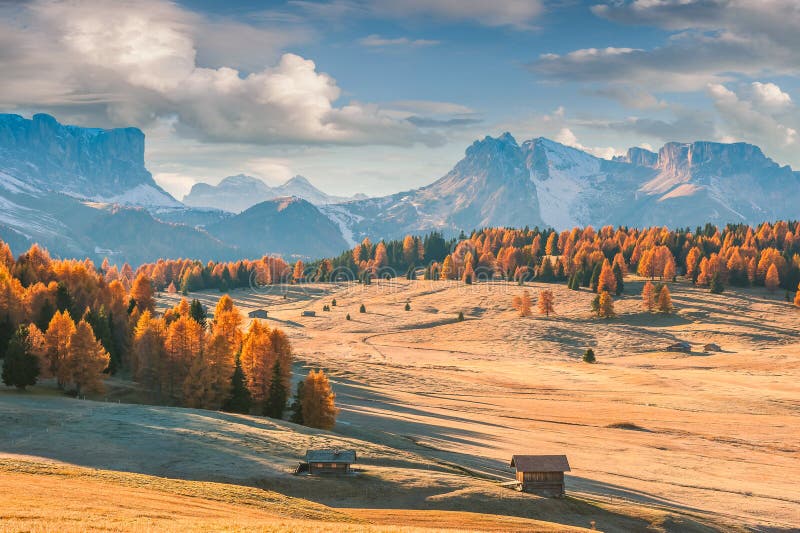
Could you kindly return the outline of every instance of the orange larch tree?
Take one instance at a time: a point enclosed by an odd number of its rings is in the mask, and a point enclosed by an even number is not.
[[[515,296],[512,301],[512,304],[514,308],[518,313],[520,317],[526,317],[531,315],[532,301],[530,294],[528,290],[524,290],[521,295]]]
[[[654,285],[648,280],[643,287],[642,296],[642,306],[644,310],[648,312],[652,312],[655,308],[655,302]]]
[[[778,288],[780,284],[780,278],[779,274],[778,269],[775,263],[771,263],[769,267],[766,274],[765,279],[765,286],[770,292],[774,292]]]
[[[600,275],[598,279],[597,292],[606,291],[610,293],[615,293],[617,287],[616,276],[614,275],[612,267],[608,259],[605,259],[602,265]]]
[[[110,359],[109,355],[100,342],[96,339],[91,327],[85,320],[81,320],[76,326],[75,330],[70,339],[67,358],[62,364],[63,372],[59,372],[66,378],[66,382],[74,384],[78,394],[85,392],[93,392],[98,393],[104,391],[103,380],[103,372],[108,366]]]
[[[540,314],[543,314],[547,317],[554,312],[554,296],[552,290],[543,290],[539,293],[538,302],[538,310]]]
[[[301,406],[304,425],[321,429],[332,429],[335,425],[335,421],[339,410],[335,407],[335,397],[327,377],[322,370],[315,371],[311,370],[306,378],[302,390]]]

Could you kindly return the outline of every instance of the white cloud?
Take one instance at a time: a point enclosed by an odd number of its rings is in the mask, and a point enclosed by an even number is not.
[[[780,87],[773,83],[763,83],[755,81],[751,84],[752,94],[752,99],[754,104],[762,108],[772,111],[780,111],[788,108],[793,105],[790,95],[782,91]]]
[[[377,34],[373,34],[359,40],[360,44],[367,47],[395,47],[399,46],[414,47],[419,47],[432,46],[440,44],[440,41],[427,39],[411,39],[406,37],[392,38],[384,38]]]
[[[623,48],[577,50],[563,55],[547,54],[531,65],[532,70],[552,79],[613,84],[630,83],[660,91],[699,91],[709,84],[720,84],[732,81],[735,73],[755,77],[778,74],[800,74],[800,57],[796,52],[800,45],[800,11],[795,0],[764,0],[757,2],[750,0],[635,0],[607,2],[592,8],[594,13],[609,20],[624,24],[655,26],[675,32],[662,45],[644,51]]]
[[[770,114],[759,109],[757,103],[747,97],[744,91],[737,93],[720,84],[711,84],[708,88],[708,92],[726,128],[724,135],[729,138],[736,138],[762,144],[768,147],[782,148],[798,144],[798,135],[796,129],[780,121]],[[778,87],[774,85],[774,89],[767,89],[773,100],[780,97],[776,93],[783,94]],[[763,99],[763,93],[756,91],[754,95],[756,99]]]
[[[97,0],[62,2],[42,0],[14,9],[14,17],[0,18],[0,69],[4,74],[4,83],[0,87],[0,105],[44,109],[58,112],[59,118],[92,119],[111,125],[136,125],[145,127],[160,119],[173,116],[177,133],[214,141],[260,143],[386,144],[409,145],[417,143],[436,144],[442,142],[441,135],[392,116],[377,105],[353,101],[337,105],[342,92],[334,78],[318,71],[314,62],[294,54],[283,54],[274,65],[247,74],[229,66],[205,67],[198,64],[197,28],[208,28],[211,23],[167,1],[153,0],[108,3]]]

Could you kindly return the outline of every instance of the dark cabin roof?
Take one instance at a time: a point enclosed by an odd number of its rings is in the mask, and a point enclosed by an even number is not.
[[[562,472],[571,471],[566,455],[513,455],[510,467],[515,467],[518,472]]]
[[[346,463],[350,464],[356,462],[357,456],[355,450],[322,449],[318,449],[316,450],[307,450],[306,455],[306,462],[333,463]]]

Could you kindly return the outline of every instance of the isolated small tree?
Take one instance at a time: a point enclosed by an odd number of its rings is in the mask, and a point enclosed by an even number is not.
[[[582,360],[587,363],[594,363],[596,362],[596,358],[594,353],[592,349],[590,348],[588,349],[587,349],[583,356]]]
[[[223,402],[222,410],[228,412],[246,414],[250,412],[252,401],[250,392],[246,385],[245,376],[241,364],[240,358],[237,354],[234,372],[231,378],[230,396]]]
[[[364,304],[363,303],[360,305],[359,312],[362,313],[366,313],[366,308]]]
[[[532,302],[530,294],[528,290],[524,290],[521,295],[515,296],[512,301],[512,304],[514,308],[518,313],[520,317],[526,317],[531,315]]]
[[[303,390],[305,381],[299,381],[297,385],[296,391],[290,406],[290,414],[289,421],[298,424],[302,424],[304,423],[302,407]]]
[[[331,306],[337,306],[337,302],[336,298],[333,298],[331,302]]]
[[[457,318],[457,321],[462,322],[460,321],[464,321],[464,315],[462,311],[459,311]]]
[[[598,308],[597,313],[599,317],[606,318],[612,318],[616,316],[614,308],[614,304],[613,299],[607,291],[604,291],[599,294],[598,303]]]
[[[264,414],[269,417],[278,419],[282,418],[288,399],[288,393],[282,377],[282,373],[280,365],[280,360],[276,360],[273,369],[272,378],[269,389],[267,398],[264,407]]]
[[[411,309],[410,303],[408,302],[406,302],[405,307],[405,311],[410,311]]]
[[[644,285],[642,293],[642,306],[644,310],[648,312],[652,312],[655,308],[655,292],[654,285],[648,280]]]
[[[543,290],[539,293],[538,302],[538,310],[540,314],[544,314],[547,318],[552,313],[554,313],[554,296],[552,290]]]
[[[714,273],[709,283],[709,289],[712,294],[719,294],[723,293],[724,289],[724,285],[723,284],[722,279],[719,273]]]
[[[773,292],[777,289],[780,284],[780,279],[778,270],[775,264],[772,263],[767,271],[765,279],[765,286],[769,292]]]
[[[22,326],[16,332],[8,343],[2,371],[2,381],[7,386],[13,386],[20,390],[25,390],[27,386],[32,386],[36,384],[39,374],[39,358],[34,354],[29,335],[28,326]]]
[[[350,321],[351,320],[351,316],[348,312],[348,314],[346,314],[346,320]]]
[[[657,304],[659,312],[664,313],[671,313],[673,309],[670,292],[667,285],[663,285],[659,293],[658,298]]]

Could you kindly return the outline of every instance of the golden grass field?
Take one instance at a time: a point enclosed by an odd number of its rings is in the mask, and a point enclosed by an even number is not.
[[[527,284],[534,296],[544,286],[556,292],[556,316],[519,318],[511,308],[511,298],[523,289],[503,282],[466,286],[455,283],[399,280],[362,285],[314,284],[273,288],[272,292],[237,290],[230,295],[242,310],[268,309],[268,325],[285,329],[297,352],[296,379],[310,367],[323,367],[331,376],[341,414],[332,434],[265,419],[186,409],[112,403],[142,400],[139,390],[117,378],[110,380],[108,403],[66,399],[37,386],[31,394],[0,391],[0,425],[13,430],[0,441],[0,452],[55,459],[72,465],[145,474],[189,482],[209,481],[267,490],[322,515],[288,516],[271,507],[173,491],[170,497],[141,496],[145,517],[184,498],[202,499],[203,515],[185,516],[185,529],[214,529],[225,505],[246,506],[235,528],[304,528],[279,521],[314,520],[314,530],[381,527],[430,527],[487,530],[548,530],[546,524],[516,524],[513,519],[534,519],[563,525],[613,531],[791,531],[800,526],[800,446],[796,440],[800,419],[800,311],[762,289],[734,289],[717,296],[682,282],[670,285],[677,313],[669,316],[643,314],[639,308],[640,281],[626,280],[626,296],[617,301],[618,319],[604,320],[590,316],[591,292],[571,291],[561,285]],[[550,500],[511,491],[497,484],[514,476],[507,463],[513,453],[567,454],[571,465],[565,499]],[[287,476],[308,446],[332,445],[357,447],[362,474],[346,481]],[[77,475],[75,490],[59,489],[42,472],[9,470],[4,462],[2,479],[14,472],[45,499],[60,493],[75,495],[110,478]],[[121,529],[139,527],[124,510],[96,502]],[[678,339],[693,342],[693,354],[669,353],[662,348]],[[599,362],[589,366],[579,359],[586,347],[594,348]],[[700,347],[709,341],[721,345],[723,353],[704,354]],[[212,307],[220,293],[191,294]],[[0,496],[6,502],[15,484],[2,482]],[[178,297],[162,294],[159,305],[174,305]],[[119,482],[126,490],[162,490]],[[484,519],[448,513],[465,511],[481,513]],[[324,313],[321,307],[335,297],[338,305]],[[268,527],[255,513],[273,514]],[[317,311],[317,317],[300,317],[305,309]]]

